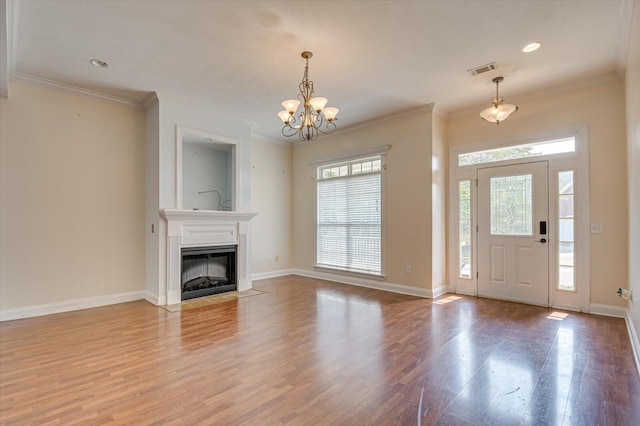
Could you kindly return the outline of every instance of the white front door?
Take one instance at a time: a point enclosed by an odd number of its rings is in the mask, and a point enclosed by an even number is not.
[[[549,249],[548,166],[546,161],[522,164],[478,169],[477,175],[478,181],[478,269],[477,292],[479,296],[509,300],[547,306],[549,302]]]

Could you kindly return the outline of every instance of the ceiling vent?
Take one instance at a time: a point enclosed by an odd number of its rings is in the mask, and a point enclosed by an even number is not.
[[[474,68],[468,70],[469,73],[474,76],[480,74],[497,69],[495,63],[490,63],[485,65],[484,65]]]

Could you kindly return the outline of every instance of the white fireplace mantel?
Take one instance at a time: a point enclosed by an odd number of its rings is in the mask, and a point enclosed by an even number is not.
[[[249,269],[248,222],[258,214],[254,212],[161,209],[159,214],[167,220],[167,285],[166,300],[168,305],[180,303],[181,299],[181,248],[186,247],[199,247],[229,245],[237,245],[237,263],[238,291],[247,290],[251,288]]]

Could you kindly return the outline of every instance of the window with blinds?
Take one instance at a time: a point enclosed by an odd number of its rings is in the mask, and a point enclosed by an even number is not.
[[[381,251],[382,241],[382,156],[378,155],[339,163],[318,166],[317,193],[317,266],[367,274],[382,275],[382,256]]]

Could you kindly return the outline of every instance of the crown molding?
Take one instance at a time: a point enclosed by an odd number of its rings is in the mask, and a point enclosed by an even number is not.
[[[126,106],[138,110],[144,110],[142,105],[133,101],[109,95],[99,92],[40,77],[20,72],[14,72],[11,77],[11,79],[23,83],[42,87],[60,91],[80,96],[92,98],[104,101],[109,103]]]
[[[152,92],[143,102],[142,104],[142,108],[146,111],[154,105],[158,103],[159,99],[156,92]]]
[[[621,78],[623,78],[625,73],[628,49],[630,42],[634,4],[634,0],[623,0],[621,7],[621,18],[620,41],[619,48],[617,54],[616,67],[616,71]],[[640,7],[637,5],[634,7]]]
[[[277,139],[263,135],[252,133],[251,138],[253,140],[277,145],[292,146],[293,144],[294,143],[284,140]]]
[[[342,134],[379,125],[397,119],[410,117],[427,113],[433,113],[434,111],[435,102],[433,102],[416,108],[405,110],[398,113],[363,121],[332,132],[323,136],[326,139]],[[310,142],[304,141],[296,141],[293,145],[295,146],[308,144]]]
[[[189,99],[182,98],[169,94],[161,92],[155,92],[155,95],[160,103],[167,102],[176,105],[180,105],[188,108],[205,109],[215,113],[220,116],[224,116],[228,120],[234,123],[247,126],[252,126],[256,123],[252,120],[236,115],[224,111],[205,103],[200,102]]]
[[[607,83],[621,79],[621,76],[615,71],[609,73],[590,78],[577,81],[528,94],[518,97],[510,96],[509,101],[516,105],[552,96],[598,85]],[[482,109],[486,108],[487,104],[480,105],[449,113],[446,119],[449,120],[468,116],[478,114]]]

